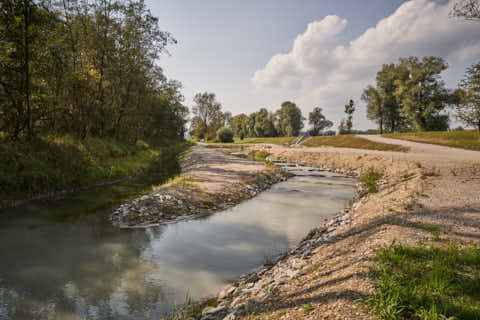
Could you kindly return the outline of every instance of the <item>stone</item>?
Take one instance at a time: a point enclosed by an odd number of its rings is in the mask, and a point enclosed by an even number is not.
[[[202,315],[213,315],[225,310],[225,307],[221,306],[216,306],[218,307],[207,307],[202,311]]]

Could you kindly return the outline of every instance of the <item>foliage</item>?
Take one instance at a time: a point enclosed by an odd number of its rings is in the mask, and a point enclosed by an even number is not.
[[[224,143],[233,142],[233,138],[234,136],[233,132],[230,128],[222,127],[217,132],[217,141],[220,142]]]
[[[372,168],[371,167],[368,171],[361,176],[360,181],[363,189],[368,193],[375,193],[378,191],[377,186],[377,181],[381,179],[383,175],[379,172]]]
[[[286,137],[297,136],[303,127],[303,117],[300,109],[292,102],[287,101],[287,102],[282,103],[281,108],[274,112],[270,112],[265,108],[261,108],[258,112],[254,112],[248,115],[242,113],[233,117],[230,122],[230,126],[235,136],[243,140],[244,138],[261,137]]]
[[[195,105],[192,108],[192,112],[194,116],[191,122],[191,129],[190,133],[198,139],[214,140],[216,137],[217,130],[225,125],[225,117],[221,110],[223,106],[216,99],[215,93],[203,92],[205,93],[197,93],[194,98]]]
[[[407,151],[408,148],[401,146],[392,144],[382,143],[375,142],[355,135],[340,135],[336,136],[324,136],[312,137],[308,139],[301,143],[303,146],[312,147],[328,146],[335,147],[351,148],[362,149],[374,150],[389,151]]]
[[[467,125],[475,127],[480,131],[480,62],[467,68],[465,76],[460,83],[459,98],[459,102],[456,108],[457,118]]]
[[[386,134],[382,135],[385,137],[424,143],[434,144],[465,149],[474,150],[480,151],[480,145],[478,142],[480,135],[479,131],[475,130],[454,130],[456,131],[444,132],[414,132],[408,133]]]
[[[249,151],[248,157],[254,160],[261,161],[265,161],[267,157],[271,156],[270,155],[270,153],[264,150],[254,150],[250,152]]]
[[[350,99],[348,104],[345,105],[345,112],[347,116],[347,118],[343,123],[343,119],[341,123],[341,124],[339,128],[339,134],[348,134],[352,132],[353,122],[353,114],[355,110],[354,103],[355,102],[351,99]]]
[[[167,80],[156,62],[167,46],[176,42],[169,33],[159,29],[157,20],[140,0],[44,1],[27,0],[23,1],[7,0],[1,2],[0,19],[0,134],[14,141],[25,136],[32,140],[35,135],[56,134],[61,136],[68,134],[84,139],[90,136],[102,138],[113,138],[131,141],[154,138],[182,140],[185,129],[185,120],[188,110],[182,103],[181,86],[178,82]]]
[[[304,125],[303,124],[304,117],[302,115],[300,108],[298,108],[294,102],[287,101],[282,103],[281,107],[276,113],[276,123],[275,127],[280,136],[298,136],[300,132]]]
[[[298,137],[253,137],[251,138],[246,138],[242,140],[238,140],[234,142],[236,143],[243,144],[291,144]]]
[[[443,113],[447,107],[456,101],[457,95],[446,89],[445,84],[440,78],[440,73],[449,67],[441,57],[425,57],[421,60],[416,57],[408,58],[401,58],[398,64],[385,64],[377,74],[376,81],[376,87],[368,86],[362,94],[362,100],[367,103],[367,117],[378,123],[380,132],[396,132],[410,130],[428,131],[439,130],[447,130],[449,125],[448,115]]]
[[[321,132],[332,127],[334,123],[330,121],[326,119],[326,118],[322,113],[322,109],[318,107],[317,107],[313,109],[313,110],[309,115],[309,124],[312,125],[312,129],[309,132],[311,136],[316,136],[320,134],[320,132]]]
[[[392,243],[392,245],[379,248],[375,258],[375,265],[370,269],[374,277],[374,292],[367,297],[366,302],[378,316],[383,319],[480,319],[480,245],[470,245],[460,246],[451,242],[447,247],[423,246],[416,247]]]
[[[401,113],[416,131],[431,131],[435,130],[439,131],[448,129],[448,116],[440,114],[452,100],[451,95],[445,87],[445,83],[440,78],[440,73],[448,68],[447,64],[442,58],[436,57],[424,57],[421,61],[415,57],[401,58],[398,72],[401,74],[399,78],[396,82],[397,86],[395,93],[397,100],[401,106]]]
[[[64,189],[78,188],[121,178],[138,173],[143,170],[144,180],[156,184],[162,181],[163,177],[178,172],[179,168],[176,158],[178,154],[189,145],[185,143],[177,143],[173,141],[166,147],[139,141],[134,143],[95,138],[91,137],[83,140],[70,136],[37,136],[33,142],[19,141],[14,142],[4,141],[0,145],[0,195],[2,199],[11,199]]]
[[[455,4],[451,12],[451,16],[456,17],[463,18],[467,20],[478,21],[480,21],[480,1],[478,0],[458,0]]]

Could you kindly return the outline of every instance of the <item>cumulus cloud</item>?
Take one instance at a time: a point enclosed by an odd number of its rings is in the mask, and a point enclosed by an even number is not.
[[[440,4],[431,0],[411,0],[403,4],[390,16],[378,22],[375,27],[367,29],[363,34],[344,45],[335,45],[336,40],[347,27],[347,20],[334,15],[328,16],[321,20],[310,23],[305,32],[295,38],[291,52],[274,55],[263,68],[254,73],[252,80],[257,87],[294,88],[299,91],[299,100],[310,105],[304,108],[308,109],[320,104],[337,119],[343,111],[343,105],[348,97],[359,98],[364,85],[373,84],[376,73],[384,63],[396,62],[399,57],[432,55],[444,57],[450,64],[463,63],[480,56],[480,24],[448,18],[453,1],[446,4]]]

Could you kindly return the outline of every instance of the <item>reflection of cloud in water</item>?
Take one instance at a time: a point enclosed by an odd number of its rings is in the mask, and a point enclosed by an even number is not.
[[[317,225],[326,217],[337,212],[343,208],[344,201],[353,195],[353,187],[345,187],[349,180],[337,178],[322,178],[322,185],[316,184],[319,178],[305,177],[296,177],[287,182],[275,185],[272,189],[230,210],[207,218],[144,230],[118,230],[102,226],[101,222],[80,220],[60,224],[42,223],[30,230],[27,224],[13,224],[6,228],[0,226],[0,252],[2,259],[0,266],[0,319],[60,318],[65,319],[158,319],[160,314],[185,301],[185,294],[197,297],[212,293],[229,281],[263,263],[265,258],[299,241],[309,229]],[[294,189],[302,192],[287,192]]]

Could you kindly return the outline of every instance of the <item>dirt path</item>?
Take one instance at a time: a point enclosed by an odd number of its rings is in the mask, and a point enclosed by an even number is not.
[[[186,155],[182,162],[182,174],[190,176],[199,189],[209,192],[218,192],[227,188],[232,184],[241,182],[245,178],[257,172],[266,169],[263,163],[237,157],[226,154],[222,149],[210,147],[205,144],[198,144],[192,148],[190,153]]]

